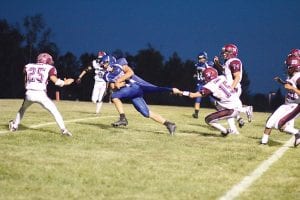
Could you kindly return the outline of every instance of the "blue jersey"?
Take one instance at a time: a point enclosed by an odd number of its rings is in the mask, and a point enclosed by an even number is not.
[[[208,67],[208,66],[213,67],[214,65],[215,64],[211,61],[206,61],[208,62],[202,63],[199,62],[195,64],[196,69],[197,71],[200,70],[202,71]]]
[[[104,77],[103,77],[106,82],[110,82],[114,83],[117,79],[123,75],[124,75],[123,67],[124,65],[128,65],[128,63],[126,59],[124,58],[121,58],[117,59],[115,63],[111,65],[112,70],[110,71],[106,71],[104,75]]]
[[[168,92],[172,91],[172,88],[164,87],[159,87],[148,82],[142,79],[136,75],[133,75],[132,77],[125,81],[126,82],[126,86],[121,88],[117,90],[112,93],[112,99],[116,98],[120,99],[125,98],[131,99],[132,102],[136,110],[141,113],[144,117],[149,117],[149,109],[146,103],[143,98],[143,95],[146,91],[147,93],[152,92],[161,92],[168,91]],[[110,82],[112,83],[116,82],[117,79],[123,75],[124,75],[123,66],[128,64],[125,58],[120,58],[122,59],[118,59],[116,63],[111,65],[112,70],[108,71],[105,72],[104,77],[103,77],[106,82]]]
[[[144,80],[138,76],[137,75],[133,75],[130,79],[126,80],[126,86],[130,86],[132,84],[136,84],[140,86],[144,93],[145,92],[164,92],[166,91],[171,92],[172,90],[172,88],[166,87],[160,87],[150,83]],[[117,79],[123,75],[124,75],[123,66],[124,65],[128,65],[127,60],[124,58],[119,58],[115,64],[111,65],[112,70],[110,71],[106,71],[103,77],[103,79],[107,82],[109,82],[114,83]]]
[[[106,71],[103,76],[103,79],[107,82],[112,83],[116,82],[117,79],[123,75],[124,75],[124,72],[121,65],[117,64],[114,64],[110,66],[113,69],[110,71]]]
[[[207,68],[208,67],[213,67],[214,63],[212,61],[208,61],[204,63],[201,63],[199,62],[195,64],[196,70],[196,75],[197,83],[201,83],[200,84],[204,83],[204,79],[202,75],[203,70]]]

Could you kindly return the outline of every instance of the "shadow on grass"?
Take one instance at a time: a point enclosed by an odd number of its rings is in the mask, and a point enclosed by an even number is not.
[[[269,146],[281,146],[284,144],[282,143],[277,141],[271,140],[269,140],[268,145]],[[260,144],[260,140],[258,143]]]
[[[94,117],[100,116],[100,114],[96,114],[95,112],[88,111],[84,111],[80,110],[80,111],[73,112],[77,114],[76,115],[80,114],[78,115],[83,114],[88,114],[92,116],[96,116]]]
[[[98,123],[84,122],[77,122],[76,124],[78,125],[79,124],[83,125],[92,126],[103,129],[115,128],[110,125],[112,124],[104,124]]]
[[[256,142],[260,145],[267,146],[281,146],[284,144],[281,142],[275,141],[271,139],[269,139],[268,144],[265,145],[261,144],[261,137],[257,137],[252,136],[248,137],[247,138],[253,139],[258,141]]]
[[[200,132],[202,131],[196,131],[184,130],[182,131],[186,134],[195,134],[200,136],[209,137],[225,137],[223,136],[219,133],[219,135],[217,131],[214,133],[202,132],[204,131]]]

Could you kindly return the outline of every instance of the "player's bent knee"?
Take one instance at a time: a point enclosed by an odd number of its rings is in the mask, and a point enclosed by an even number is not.
[[[146,106],[140,106],[134,105],[134,106],[138,112],[142,114],[144,117],[149,118],[150,117],[150,113],[148,107]]]
[[[150,116],[149,110],[145,111],[147,110],[142,110],[140,111],[139,109],[139,111],[144,117],[149,118]]]
[[[205,118],[205,122],[208,124],[212,123],[212,122],[214,118],[210,115],[206,117]]]

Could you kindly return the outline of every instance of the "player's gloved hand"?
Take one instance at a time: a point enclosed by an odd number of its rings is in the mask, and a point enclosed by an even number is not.
[[[81,82],[81,78],[78,78],[75,82],[77,83],[75,84],[80,84]]]

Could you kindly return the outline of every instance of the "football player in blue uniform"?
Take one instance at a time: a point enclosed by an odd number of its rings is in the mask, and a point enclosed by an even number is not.
[[[210,66],[212,66],[215,64],[211,61],[208,61],[208,54],[204,51],[202,52],[200,52],[197,57],[198,61],[195,65],[196,71],[195,75],[194,73],[194,77],[196,80],[196,90],[194,91],[200,91],[205,83],[202,74],[204,70]],[[197,97],[196,99],[195,97],[194,109],[194,113],[192,114],[193,118],[198,118],[202,97]],[[214,103],[215,101],[210,96],[210,101]]]
[[[127,121],[121,100],[122,99],[126,98],[131,100],[136,110],[144,116],[164,125],[165,125],[171,135],[175,134],[176,124],[165,119],[160,115],[151,111],[146,103],[143,98],[143,93],[156,92],[173,92],[173,88],[165,87],[160,87],[147,82],[136,75],[130,66],[129,67],[126,58],[121,58],[116,61],[112,56],[107,55],[102,58],[101,62],[102,66],[106,69],[106,71],[103,77],[105,81],[109,83],[109,85],[113,91],[111,98],[113,103],[115,104],[116,108],[120,115],[120,119],[111,125],[115,127],[128,125],[128,121]]]

